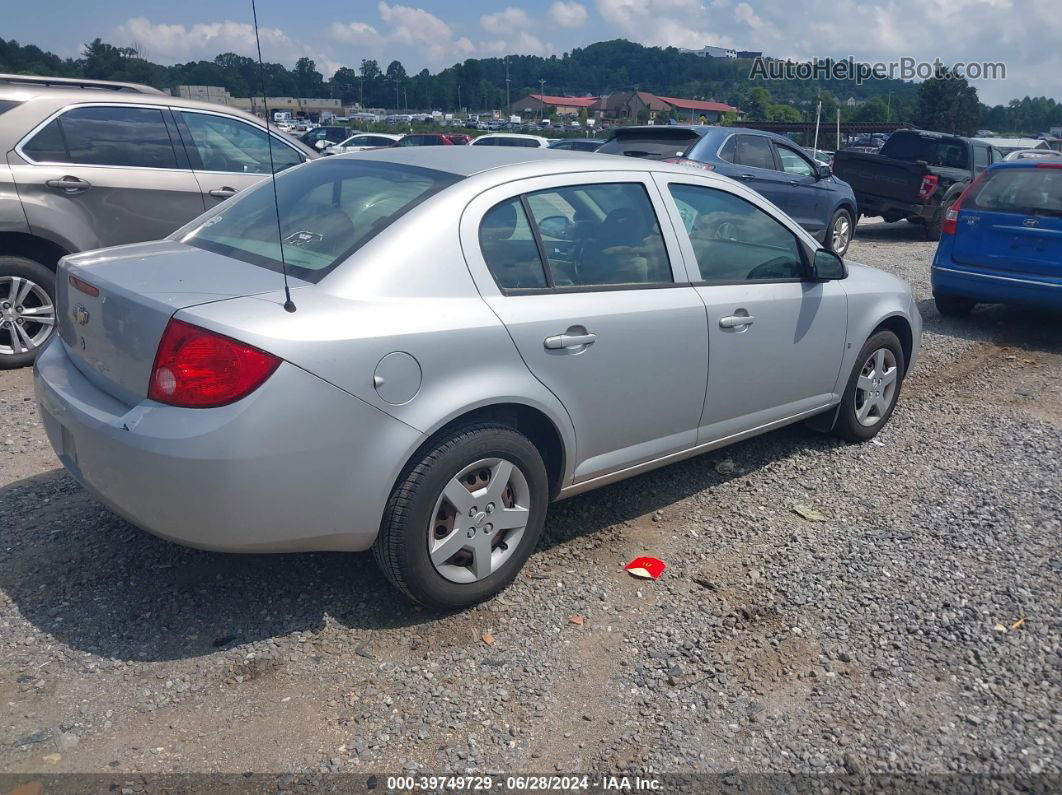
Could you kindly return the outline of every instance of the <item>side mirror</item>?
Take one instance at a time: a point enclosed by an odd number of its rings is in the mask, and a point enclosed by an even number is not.
[[[317,150],[323,150],[329,146],[331,142],[324,138],[318,140],[314,145]]]
[[[815,253],[812,268],[812,276],[814,280],[819,281],[839,280],[847,277],[847,271],[842,258],[833,252],[821,247]]]
[[[823,164],[818,166],[818,174],[817,172],[818,179],[824,179],[829,178],[832,174],[832,170],[829,165]]]

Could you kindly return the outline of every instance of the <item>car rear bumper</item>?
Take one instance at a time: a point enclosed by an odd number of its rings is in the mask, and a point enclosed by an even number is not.
[[[933,263],[931,271],[932,286],[934,293],[970,298],[981,302],[1033,305],[1062,310],[1062,278],[1014,273],[992,272],[955,267],[950,261]]]
[[[261,388],[236,404],[212,409],[183,409],[146,401],[130,408],[96,387],[74,366],[60,343],[52,343],[39,354],[35,367],[36,392],[48,438],[64,466],[105,505],[143,529],[181,544],[220,551],[259,552],[368,549],[374,541],[388,496],[408,452],[420,442],[419,432],[299,368],[285,362]]]

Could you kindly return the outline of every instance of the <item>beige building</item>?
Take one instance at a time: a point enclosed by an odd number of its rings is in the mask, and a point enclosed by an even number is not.
[[[177,88],[177,95],[185,98],[234,107],[261,116],[265,116],[265,105],[262,97],[233,97],[224,87],[197,85],[182,85]],[[335,116],[345,115],[341,99],[324,98],[267,97],[265,102],[271,112],[290,112],[292,117],[309,116],[317,117],[328,114]]]

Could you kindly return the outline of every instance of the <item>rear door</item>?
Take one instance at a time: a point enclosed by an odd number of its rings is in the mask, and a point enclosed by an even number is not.
[[[46,236],[61,239],[74,251],[162,238],[204,211],[204,202],[167,106],[94,103],[66,108],[32,132],[7,156],[31,228]]]
[[[675,233],[661,205],[659,192],[646,173],[607,172],[531,179],[498,187],[476,198],[463,215],[461,234],[470,269],[486,302],[506,326],[526,366],[564,405],[576,428],[575,481],[581,482],[693,447],[703,402],[707,370],[707,338],[704,306],[688,279],[677,250]]]
[[[793,214],[785,205],[796,206],[791,196],[794,189],[789,183],[790,179],[783,171],[770,139],[763,135],[749,134],[735,134],[726,141],[719,151],[720,158],[733,166],[718,168],[721,173],[743,182],[788,213]]]
[[[202,190],[203,199],[208,208],[255,184],[270,173],[271,160],[275,173],[305,161],[303,155],[277,135],[272,135],[272,152],[263,129],[234,117],[214,112],[174,108],[174,115],[191,164]]]
[[[975,187],[964,201],[958,217],[953,254],[956,262],[988,270],[1062,277],[1062,165],[1040,163],[1030,167],[1002,167],[989,173],[987,179]]]

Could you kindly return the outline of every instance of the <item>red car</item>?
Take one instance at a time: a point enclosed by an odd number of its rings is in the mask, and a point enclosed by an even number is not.
[[[405,135],[393,145],[400,147],[412,146],[462,145],[467,144],[470,139],[468,135],[455,135],[436,133],[415,133]]]

